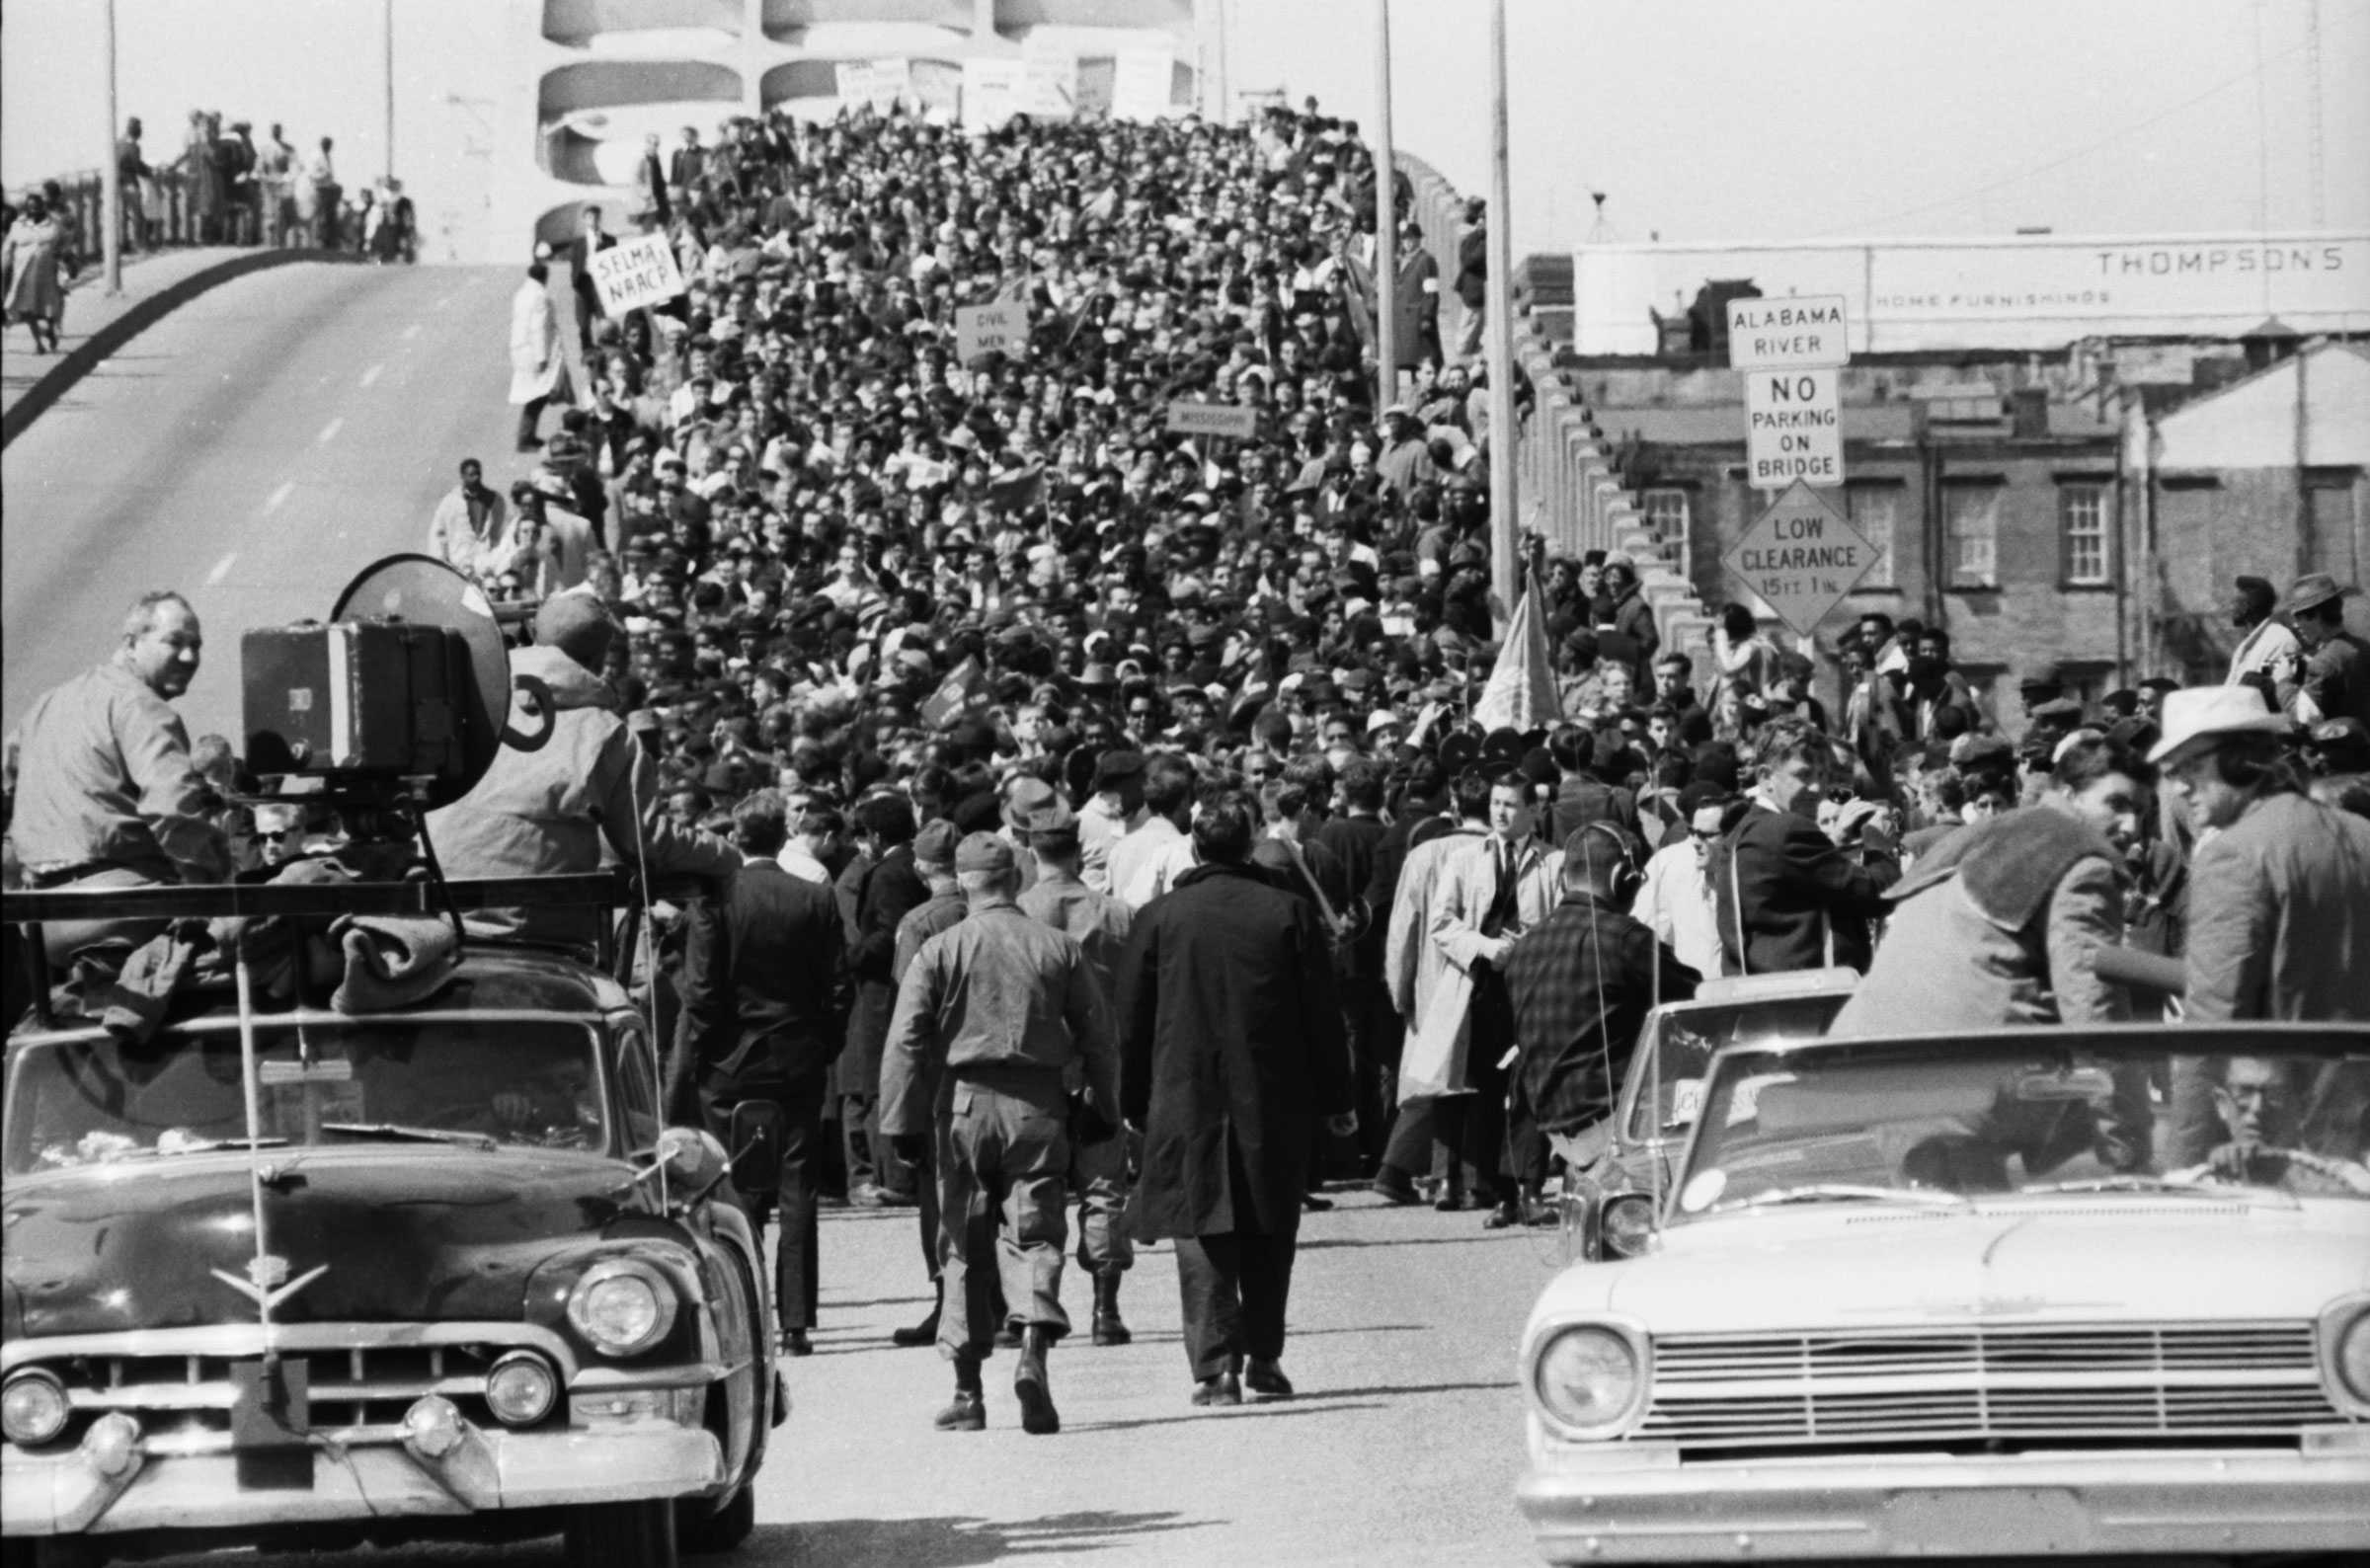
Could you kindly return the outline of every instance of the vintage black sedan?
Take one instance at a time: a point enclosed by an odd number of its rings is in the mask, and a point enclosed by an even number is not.
[[[311,1006],[242,1015],[232,997],[200,992],[142,1045],[75,1017],[20,1030],[8,1043],[1,1155],[6,1253],[0,1333],[0,1528],[40,1564],[242,1543],[314,1550],[446,1535],[485,1540],[563,1532],[571,1564],[666,1568],[678,1551],[733,1546],[752,1528],[752,1481],[782,1407],[758,1244],[723,1179],[724,1151],[707,1135],[664,1128],[654,1052],[626,992],[600,971],[559,956],[474,946],[435,993],[418,1004],[361,1016]]]

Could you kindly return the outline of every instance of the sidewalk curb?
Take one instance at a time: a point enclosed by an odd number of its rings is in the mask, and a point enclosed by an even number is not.
[[[146,328],[207,290],[254,272],[299,262],[359,263],[365,259],[357,254],[314,249],[271,249],[240,256],[190,274],[133,303],[118,316],[64,354],[0,417],[0,448],[12,442],[70,388]]]

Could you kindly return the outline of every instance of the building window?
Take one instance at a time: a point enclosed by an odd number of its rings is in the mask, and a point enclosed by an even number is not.
[[[2310,532],[2305,555],[2312,569],[2330,573],[2341,585],[2360,583],[2364,567],[2370,563],[2370,541],[2366,541],[2356,488],[2358,471],[2320,470],[2308,472],[2306,486]]]
[[[2109,582],[2109,512],[2106,487],[2102,484],[2069,483],[2059,487],[2059,509],[2062,582],[2069,586],[2103,586]]]
[[[1643,490],[1640,497],[1644,524],[1652,534],[1663,561],[1684,577],[1692,577],[1692,543],[1690,497],[1685,489],[1662,487]]]
[[[1896,588],[1895,544],[1903,487],[1896,485],[1847,485],[1844,494],[1846,515],[1856,529],[1867,539],[1875,552],[1875,564],[1860,580],[1856,588],[1864,590]]]
[[[1942,493],[1946,586],[1957,589],[1989,589],[1997,588],[1997,540],[2001,487],[1994,485],[1946,485]]]

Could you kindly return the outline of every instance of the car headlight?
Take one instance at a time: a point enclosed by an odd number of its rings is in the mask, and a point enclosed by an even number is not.
[[[674,1291],[658,1272],[639,1262],[617,1259],[596,1264],[582,1277],[570,1294],[567,1310],[570,1322],[600,1355],[628,1358],[652,1347],[664,1338],[672,1327],[676,1309]]]
[[[54,1439],[62,1432],[70,1416],[70,1401],[60,1381],[50,1372],[36,1371],[10,1377],[0,1392],[0,1432],[9,1442],[28,1447],[39,1446]]]
[[[1609,1257],[1625,1259],[1639,1256],[1646,1250],[1654,1231],[1652,1199],[1647,1195],[1631,1193],[1617,1196],[1607,1201],[1601,1210],[1600,1236],[1604,1254]]]
[[[1594,1442],[1617,1436],[1641,1407],[1647,1372],[1640,1342],[1617,1328],[1585,1323],[1556,1330],[1540,1344],[1532,1364],[1532,1394],[1542,1415],[1567,1437]]]
[[[2370,1414],[2370,1297],[2352,1297],[2335,1304],[2322,1315],[2320,1340],[2326,1374],[2339,1403],[2359,1413]]]
[[[559,1376],[546,1359],[530,1351],[513,1351],[497,1359],[487,1374],[486,1397],[491,1413],[506,1426],[520,1428],[533,1426],[551,1412],[558,1396]]]

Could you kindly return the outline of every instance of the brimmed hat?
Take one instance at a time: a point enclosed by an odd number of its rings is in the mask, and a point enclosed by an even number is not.
[[[2350,585],[2340,587],[2330,574],[2311,573],[2300,577],[2291,588],[2284,611],[2291,616],[2313,610],[2330,601],[2361,592],[2358,587]]]
[[[2166,696],[2163,712],[2164,737],[2148,753],[2149,762],[2162,764],[2199,743],[2230,734],[2284,734],[2291,728],[2289,719],[2268,709],[2258,689],[2244,685],[2217,685],[2174,690]]]

